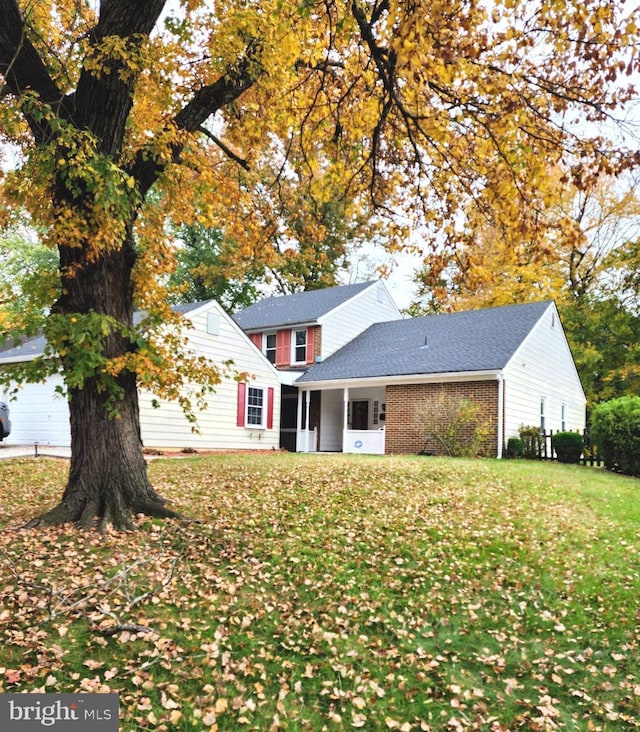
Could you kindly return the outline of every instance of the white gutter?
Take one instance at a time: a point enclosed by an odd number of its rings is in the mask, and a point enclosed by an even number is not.
[[[27,355],[29,356],[12,357],[4,358],[0,358],[0,365],[8,365],[20,363],[24,363],[35,360],[36,357],[39,357],[36,355]]]
[[[495,380],[501,372],[494,370],[480,371],[429,373],[387,376],[365,377],[359,378],[294,382],[294,386],[316,390],[341,389],[349,387],[354,388],[369,386],[400,384],[412,384],[442,382]]]

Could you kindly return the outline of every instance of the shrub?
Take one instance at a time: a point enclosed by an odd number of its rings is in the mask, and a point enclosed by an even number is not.
[[[435,453],[456,457],[476,457],[486,450],[487,439],[491,432],[492,421],[485,418],[479,405],[466,397],[448,393],[444,390],[418,412],[417,416],[418,424],[425,437],[425,454],[429,454],[431,448],[435,448]]]
[[[542,446],[540,428],[536,426],[521,426],[519,429],[519,434],[523,444],[525,458],[533,459],[537,459],[541,457],[541,448]]]
[[[604,461],[605,467],[610,470],[616,470],[629,475],[640,476],[640,397],[634,396],[624,396],[597,405],[592,412],[591,435],[592,439]]]
[[[575,464],[579,462],[583,449],[583,440],[580,434],[576,432],[558,432],[551,437],[551,445],[557,456],[558,462],[563,463],[571,463]]]
[[[522,440],[518,437],[510,437],[507,442],[507,446],[506,453],[508,458],[513,459],[522,458],[524,454],[524,444]]]

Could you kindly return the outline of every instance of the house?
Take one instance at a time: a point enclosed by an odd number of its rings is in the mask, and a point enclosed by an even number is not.
[[[257,350],[243,332],[214,300],[177,308],[192,325],[186,332],[191,350],[210,359],[218,365],[232,358],[234,370],[250,374],[250,380],[238,383],[231,374],[224,377],[214,393],[207,398],[208,408],[196,414],[199,433],[192,432],[192,426],[176,402],[161,401],[156,409],[153,395],[144,390],[140,391],[140,414],[142,439],[145,448],[184,449],[270,449],[279,447],[280,382],[278,374],[272,364]],[[55,376],[40,384],[24,384],[11,404],[12,432],[8,443],[70,446],[70,431],[67,401],[55,389],[63,387],[62,376]],[[18,346],[0,349],[0,366],[33,359],[44,352],[44,336],[30,339]],[[0,399],[8,400],[8,396],[0,392]]]
[[[225,377],[209,400],[209,408],[198,414],[199,434],[193,432],[177,403],[163,402],[154,409],[152,394],[140,391],[141,430],[144,447],[172,449],[270,449],[280,446],[299,451],[341,451],[379,454],[437,452],[438,446],[425,442],[423,410],[443,397],[464,397],[479,405],[488,430],[483,448],[485,455],[501,456],[508,437],[517,435],[521,425],[536,425],[545,430],[584,430],[586,401],[555,304],[551,301],[407,319],[402,318],[383,282],[369,282],[266,299],[230,318],[214,300],[180,308],[193,327],[188,332],[190,348],[219,364],[231,358],[236,369],[252,376],[240,384],[231,376]],[[41,384],[26,384],[12,403],[12,444],[70,445],[68,405],[55,388],[64,386],[60,376]],[[42,336],[0,351],[0,366],[32,359],[44,351]]]
[[[437,452],[437,446],[426,444],[421,412],[442,395],[467,398],[478,404],[489,430],[482,450],[486,455],[501,456],[508,437],[517,435],[521,425],[539,425],[542,430],[584,430],[586,400],[555,304],[550,301],[376,323],[327,358],[311,366],[295,382],[301,392],[298,427],[301,432],[300,449],[311,452],[316,449],[379,454]],[[314,423],[309,409],[314,397],[319,404],[317,421],[318,434],[304,427]]]
[[[306,427],[308,417],[311,430],[318,430],[320,401],[318,392],[311,393],[308,412],[301,413],[296,379],[314,364],[322,362],[359,335],[374,323],[399,320],[402,316],[382,281],[371,281],[264,299],[234,315],[234,320],[245,332],[256,346],[279,371],[282,387],[280,447],[293,451],[301,449],[298,437]],[[332,433],[331,442],[311,440],[321,450],[333,450],[337,448]]]

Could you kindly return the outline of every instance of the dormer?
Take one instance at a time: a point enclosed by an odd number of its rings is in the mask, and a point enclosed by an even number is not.
[[[304,371],[310,365],[324,359],[365,330],[373,323],[399,319],[401,315],[382,281],[373,281],[329,288],[264,299],[236,314],[234,319],[261,352],[280,370]]]
[[[256,346],[276,368],[303,368],[315,362],[320,350],[320,326],[315,324],[305,325],[301,324],[290,328],[249,333],[249,338]]]

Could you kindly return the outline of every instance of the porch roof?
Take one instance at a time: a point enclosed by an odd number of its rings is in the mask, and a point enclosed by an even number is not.
[[[545,302],[506,306],[472,311],[434,315],[375,324],[324,361],[314,365],[295,382],[300,384],[327,381],[428,374],[444,374],[498,371],[505,367],[523,341],[553,302]]]

